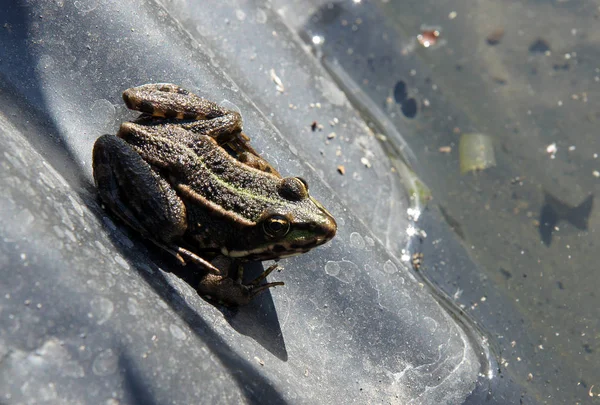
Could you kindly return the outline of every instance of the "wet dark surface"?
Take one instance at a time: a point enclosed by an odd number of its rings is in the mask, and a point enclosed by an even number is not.
[[[1,403],[47,402],[140,403],[346,403],[350,397],[356,403],[581,403],[598,399],[599,352],[597,206],[600,171],[598,132],[600,87],[599,52],[596,45],[598,9],[594,2],[479,2],[475,4],[407,2],[234,1],[205,3],[140,1],[125,5],[92,0],[75,2],[3,1],[0,36],[1,230],[0,383]],[[285,269],[269,278],[286,283],[237,311],[208,304],[193,291],[197,273],[188,272],[101,210],[91,179],[91,151],[94,140],[103,133],[115,133],[120,122],[136,116],[125,109],[120,94],[126,88],[148,82],[174,82],[240,111],[253,146],[284,175],[300,175],[309,182],[311,191],[337,218],[340,232],[330,245],[281,263]],[[493,138],[496,164],[480,172],[460,174],[458,143],[464,133],[481,133]],[[249,265],[249,276],[270,263]],[[414,224],[415,209],[423,215]]]
[[[594,101],[600,94],[598,62],[600,55],[592,44],[599,11],[594,2],[565,3],[553,6],[533,1],[503,3],[479,2],[476,8],[449,2],[442,5],[420,2],[384,3],[364,1],[357,3],[322,3],[301,28],[303,39],[314,46],[315,52],[341,81],[353,81],[392,120],[418,161],[416,173],[430,188],[433,198],[418,225],[428,234],[417,249],[425,253],[419,269],[425,279],[468,315],[488,337],[498,362],[498,376],[505,380],[486,396],[474,396],[474,402],[519,403],[576,403],[592,400],[600,373],[598,351],[599,322],[597,299],[600,276],[593,264],[599,259],[596,234],[599,218],[593,201],[598,189],[600,143],[597,137],[598,103]],[[459,135],[473,131],[493,136],[497,165],[479,173],[460,175],[457,149]],[[425,48],[416,40],[424,25],[439,27],[440,35],[435,46]],[[410,93],[419,105],[417,116],[406,115],[404,103]],[[502,398],[514,384],[520,386],[519,397]]]
[[[460,403],[473,394],[481,375],[487,375],[495,362],[480,335],[447,310],[415,276],[409,262],[396,256],[408,243],[410,195],[403,184],[411,176],[399,176],[383,146],[316,59],[311,56],[268,3],[229,2],[164,4],[146,0],[124,4],[101,0],[69,2],[5,2],[0,34],[0,133],[0,208],[0,267],[3,281],[0,285],[0,402],[5,403],[327,403]],[[151,82],[173,82],[243,113],[244,132],[252,138],[252,145],[284,175],[301,175],[310,185],[311,193],[334,215],[340,228],[334,241],[307,254],[281,261],[282,269],[268,278],[286,283],[236,310],[211,305],[198,296],[193,286],[194,268],[186,275],[176,262],[105,212],[99,203],[91,178],[91,150],[97,136],[115,133],[120,123],[138,116],[124,107],[120,93],[128,87]],[[247,272],[256,274],[271,262],[250,264]],[[407,83],[408,100],[415,97],[413,83]]]

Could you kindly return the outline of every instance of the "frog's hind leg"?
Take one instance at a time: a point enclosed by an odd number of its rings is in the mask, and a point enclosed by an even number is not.
[[[213,102],[198,96],[174,84],[160,83],[158,84],[147,84],[126,90],[123,94],[123,98],[128,108],[145,113],[135,122],[144,125],[177,125],[191,132],[195,136],[209,136],[215,139],[219,145],[227,148],[233,156],[246,165],[271,174],[281,177],[275,168],[257,153],[250,144],[250,139],[242,131],[242,118],[238,112],[226,109]],[[160,121],[156,118],[168,118],[167,122]]]
[[[198,96],[174,84],[162,83],[156,84],[148,84],[128,89],[123,92],[123,98],[128,108],[158,117],[185,120],[211,120],[219,117],[230,116],[232,121],[240,128],[236,129],[241,132],[241,117],[239,113],[221,107],[217,104],[213,102]]]
[[[178,124],[181,127],[191,132],[195,137],[202,136],[209,136],[213,138],[221,145],[230,142],[238,137],[241,130],[241,121],[239,121],[230,115],[224,115],[226,116],[219,117],[209,120],[203,120],[187,122]]]
[[[102,202],[113,212],[134,229],[166,250],[178,256],[178,248],[173,241],[184,233],[187,226],[185,206],[170,185],[122,139],[111,135],[104,135],[99,138],[94,145],[93,154],[93,175]]]

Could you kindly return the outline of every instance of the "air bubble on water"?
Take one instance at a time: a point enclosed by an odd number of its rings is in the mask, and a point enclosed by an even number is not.
[[[110,299],[103,297],[96,297],[91,300],[90,305],[94,316],[98,325],[105,323],[112,315],[114,311],[114,305]]]
[[[350,236],[350,245],[354,248],[363,250],[365,246],[365,241],[363,237],[357,232],[352,232]]]
[[[389,274],[393,274],[397,272],[398,270],[397,266],[390,260],[387,260],[384,264],[383,269],[385,273]]]
[[[329,261],[325,266],[325,271],[328,275],[336,277],[339,274],[340,270],[340,266],[338,262],[333,261]]]
[[[107,376],[112,374],[117,371],[118,361],[118,356],[114,353],[112,349],[108,349],[99,353],[94,360],[92,364],[92,369],[94,373],[99,376]]]

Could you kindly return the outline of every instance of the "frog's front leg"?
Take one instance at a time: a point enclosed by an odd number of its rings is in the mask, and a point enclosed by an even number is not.
[[[239,306],[247,304],[256,296],[270,288],[277,286],[284,285],[284,282],[273,282],[264,284],[260,284],[268,275],[278,267],[277,263],[268,268],[255,279],[245,284],[243,282],[243,265],[237,261],[220,256],[213,260],[212,265],[221,269],[219,274],[213,271],[204,276],[200,282],[198,288],[198,292],[206,298],[223,304],[229,306]],[[238,271],[234,278],[228,274],[232,271]]]
[[[95,142],[93,152],[93,175],[102,202],[113,212],[131,227],[158,245],[176,256],[181,261],[193,259],[187,255],[173,242],[186,232],[187,227],[186,210],[185,206],[169,183],[163,178],[145,161],[133,149],[127,142],[115,136],[109,135],[103,135]]]

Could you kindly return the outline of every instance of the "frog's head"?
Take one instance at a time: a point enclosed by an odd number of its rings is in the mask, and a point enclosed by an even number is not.
[[[299,177],[282,178],[278,186],[278,198],[273,199],[273,203],[267,206],[252,226],[250,231],[246,229],[245,234],[234,247],[223,248],[222,253],[227,256],[252,260],[270,260],[293,256],[306,252],[329,241],[336,235],[337,225],[334,218],[319,202],[309,195],[307,182]]]

